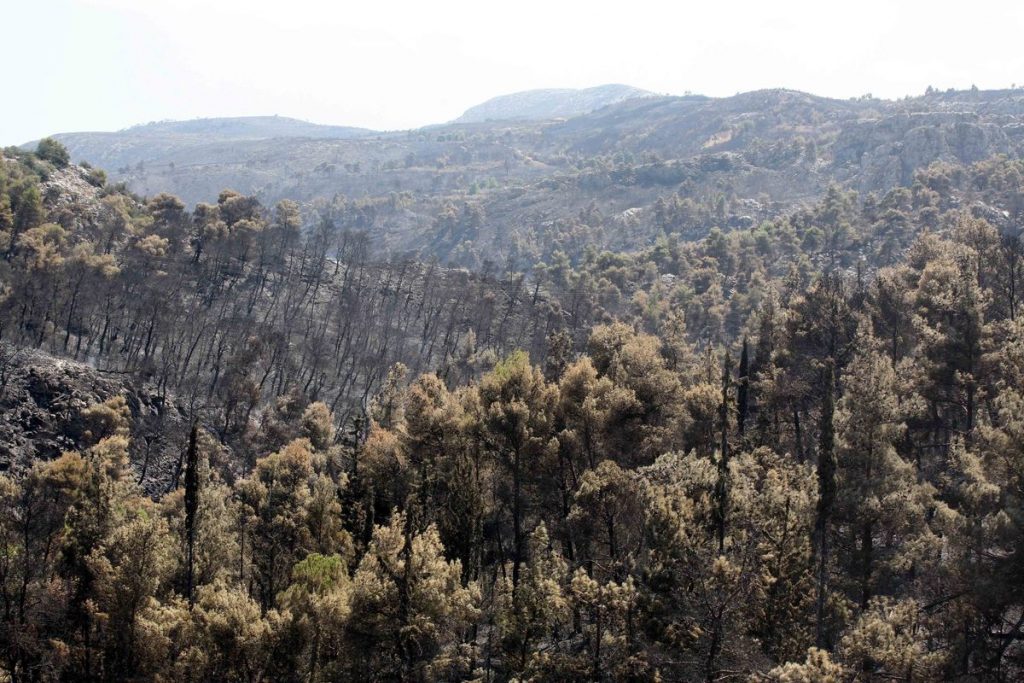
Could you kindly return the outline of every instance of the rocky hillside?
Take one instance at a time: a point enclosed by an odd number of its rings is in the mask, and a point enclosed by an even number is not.
[[[474,268],[488,260],[503,262],[512,257],[523,268],[563,251],[576,260],[587,246],[628,250],[643,248],[668,229],[689,240],[707,233],[711,227],[733,228],[769,218],[819,198],[832,183],[867,195],[913,184],[914,174],[937,162],[972,163],[998,154],[1018,158],[1024,149],[1024,90],[932,92],[925,96],[895,101],[873,99],[835,100],[787,90],[765,90],[718,99],[699,96],[634,98],[565,120],[456,123],[406,132],[347,136],[261,137],[247,130],[274,131],[267,121],[228,125],[224,137],[212,137],[209,124],[186,145],[159,139],[155,131],[111,134],[100,144],[64,136],[74,158],[101,164],[134,192],[147,196],[169,191],[190,204],[214,201],[225,187],[257,196],[267,205],[285,197],[304,202],[312,221],[325,217],[347,228],[367,231],[375,247]],[[691,202],[680,217],[666,223],[659,203]],[[176,136],[193,135],[173,126]]]
[[[89,365],[35,351],[0,344],[0,472],[21,474],[36,460],[51,460],[66,451],[81,449],[86,445],[88,424],[83,410],[118,396],[124,397],[132,417],[132,428],[130,457],[134,471],[145,489],[152,494],[166,491],[176,475],[190,424],[186,409],[125,373],[99,371]]]

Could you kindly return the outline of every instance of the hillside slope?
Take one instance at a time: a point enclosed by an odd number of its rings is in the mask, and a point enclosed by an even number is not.
[[[474,123],[505,120],[542,120],[578,116],[614,104],[628,100],[653,96],[651,92],[621,84],[609,84],[585,89],[538,89],[498,96],[466,110],[454,123]]]
[[[937,163],[881,196],[861,196],[832,184],[820,199],[772,219],[721,228],[746,201],[776,212],[767,200],[725,198],[724,180],[755,172],[755,157],[724,150],[670,162],[648,157],[579,158],[530,187],[495,189],[441,206],[431,229],[406,236],[459,252],[468,242],[551,252],[529,275],[487,262],[477,274],[369,251],[367,235],[422,207],[407,193],[307,207],[307,227],[293,201],[272,207],[230,191],[191,212],[167,194],[142,202],[44,146],[40,154],[3,150],[0,169],[0,460],[15,476],[0,476],[1,633],[16,634],[15,647],[0,647],[0,668],[14,681],[42,672],[56,680],[380,680],[524,680],[1009,681],[1023,680],[1024,543],[1024,319],[1019,312],[1024,280],[1024,161],[995,157],[973,164]],[[998,136],[961,112],[906,113],[867,142],[920,135],[937,154],[969,155]],[[683,189],[612,217],[594,205],[506,236],[492,231],[496,200],[560,216],[552,199],[608,195],[611,202],[672,185]],[[596,237],[636,242],[649,222],[661,231],[653,245],[626,253],[598,252]],[[719,201],[695,203],[701,188],[718,190]],[[778,129],[768,116],[752,130]],[[685,232],[710,225],[704,240]]]
[[[117,132],[83,132],[61,133],[53,136],[68,147],[76,161],[86,161],[124,175],[157,158],[164,163],[173,163],[177,160],[187,163],[194,163],[213,152],[215,159],[221,154],[230,153],[229,145],[244,142],[290,139],[350,139],[372,134],[370,130],[351,127],[322,125],[281,116],[251,116],[156,122],[134,126]],[[26,144],[26,148],[34,148],[34,141]]]
[[[160,137],[163,125],[89,140],[64,136],[74,157],[106,167],[112,178],[145,197],[168,191],[189,204],[214,201],[225,187],[258,196],[266,205],[288,197],[348,227],[366,230],[376,247],[470,267],[511,258],[524,268],[561,250],[576,260],[586,247],[634,250],[651,244],[666,228],[656,209],[658,201],[690,201],[692,218],[676,221],[674,230],[689,240],[716,226],[730,228],[762,220],[820,197],[832,183],[868,195],[911,184],[916,173],[934,163],[973,163],[999,154],[1018,159],[1024,149],[1024,90],[943,92],[897,101],[871,99],[835,100],[787,90],[766,90],[724,98],[692,97],[638,97],[564,120],[458,123],[406,132],[339,137],[245,137],[250,129],[268,130],[266,125],[227,126],[232,140],[174,130],[173,137]],[[339,210],[346,201],[376,207],[371,211]]]
[[[188,434],[189,422],[186,408],[126,374],[103,372],[86,364],[36,351],[0,344],[0,472],[21,476],[37,461],[53,460],[64,452],[85,448],[88,425],[81,412],[88,407],[119,396],[124,397],[132,418],[130,461],[143,488],[150,494],[164,493],[172,486]]]

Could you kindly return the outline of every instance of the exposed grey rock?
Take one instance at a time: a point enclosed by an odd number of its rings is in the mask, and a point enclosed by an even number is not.
[[[916,171],[938,161],[973,163],[997,154],[1014,154],[1015,148],[1003,127],[996,123],[984,121],[974,112],[931,112],[927,113],[905,113],[878,119],[859,120],[845,125],[839,134],[833,147],[834,164],[838,167],[849,166],[857,177],[855,187],[862,192],[884,190],[894,186],[910,184]]]

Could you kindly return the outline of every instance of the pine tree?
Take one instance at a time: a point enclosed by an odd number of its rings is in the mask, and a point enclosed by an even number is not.
[[[479,386],[480,418],[488,447],[509,477],[512,524],[512,582],[514,591],[519,584],[521,568],[527,557],[526,537],[524,526],[529,500],[526,490],[530,483],[532,473],[548,451],[548,444],[555,394],[553,388],[545,382],[540,371],[531,366],[525,353],[517,352],[503,361],[490,373],[484,377]]]
[[[727,351],[723,361],[721,393],[721,399],[719,409],[719,422],[720,438],[717,462],[717,474],[714,492],[715,506],[714,518],[715,530],[718,543],[719,553],[723,552],[725,543],[729,489],[730,431],[730,421],[731,357]]]
[[[909,406],[902,405],[897,393],[896,373],[888,359],[875,350],[876,342],[864,332],[858,345],[860,349],[847,368],[844,378],[844,394],[836,411],[837,492],[835,502],[835,516],[847,537],[841,543],[843,557],[837,558],[854,585],[851,595],[863,611],[879,591],[889,592],[911,565],[923,568],[922,559],[901,556],[899,548],[922,550],[930,544],[930,532],[925,521],[934,505],[928,488],[918,482],[913,465],[903,460],[897,450],[906,428],[902,418]]]
[[[475,587],[463,585],[459,561],[448,562],[445,558],[436,528],[430,526],[422,533],[408,537],[405,514],[395,514],[389,525],[375,527],[372,540],[353,577],[349,644],[353,647],[349,667],[350,676],[360,679],[445,680],[468,667],[472,654],[464,645],[463,637],[477,616]]]
[[[187,572],[186,595],[190,607],[194,605],[195,571],[196,517],[198,512],[200,495],[198,440],[198,424],[194,423],[190,432],[186,457],[186,466],[184,496],[185,518],[186,574]]]
[[[816,560],[816,647],[827,648],[830,642],[826,611],[829,597],[830,547],[829,535],[836,498],[836,464],[834,425],[834,399],[835,371],[832,362],[827,362],[824,371],[824,397],[821,411],[819,445],[817,459],[818,497],[813,537]]]
[[[749,401],[750,367],[748,353],[748,345],[747,338],[744,336],[742,344],[742,350],[739,364],[736,402],[737,408],[737,431],[742,439],[745,432],[745,427],[750,408]]]

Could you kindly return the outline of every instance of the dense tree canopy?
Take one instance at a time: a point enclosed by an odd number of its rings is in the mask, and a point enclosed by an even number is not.
[[[122,396],[73,411],[73,448],[0,477],[0,667],[11,680],[465,681],[620,680],[886,681],[1020,680],[1024,669],[1024,321],[1021,315],[1020,164],[998,159],[966,169],[937,166],[885,197],[860,197],[835,187],[816,205],[779,220],[685,244],[667,235],[649,250],[541,263],[529,279],[512,271],[475,276],[434,265],[375,260],[366,239],[286,201],[267,211],[255,200],[229,191],[191,212],[167,194],[142,203],[112,187],[95,192],[91,219],[45,199],[46,176],[61,164],[44,153],[0,162],[0,341],[92,363],[158,387],[190,423],[173,478],[145,491],[139,484],[138,409]],[[952,197],[961,192],[990,204],[1018,209],[998,226]],[[686,207],[667,199],[664,221]]]

